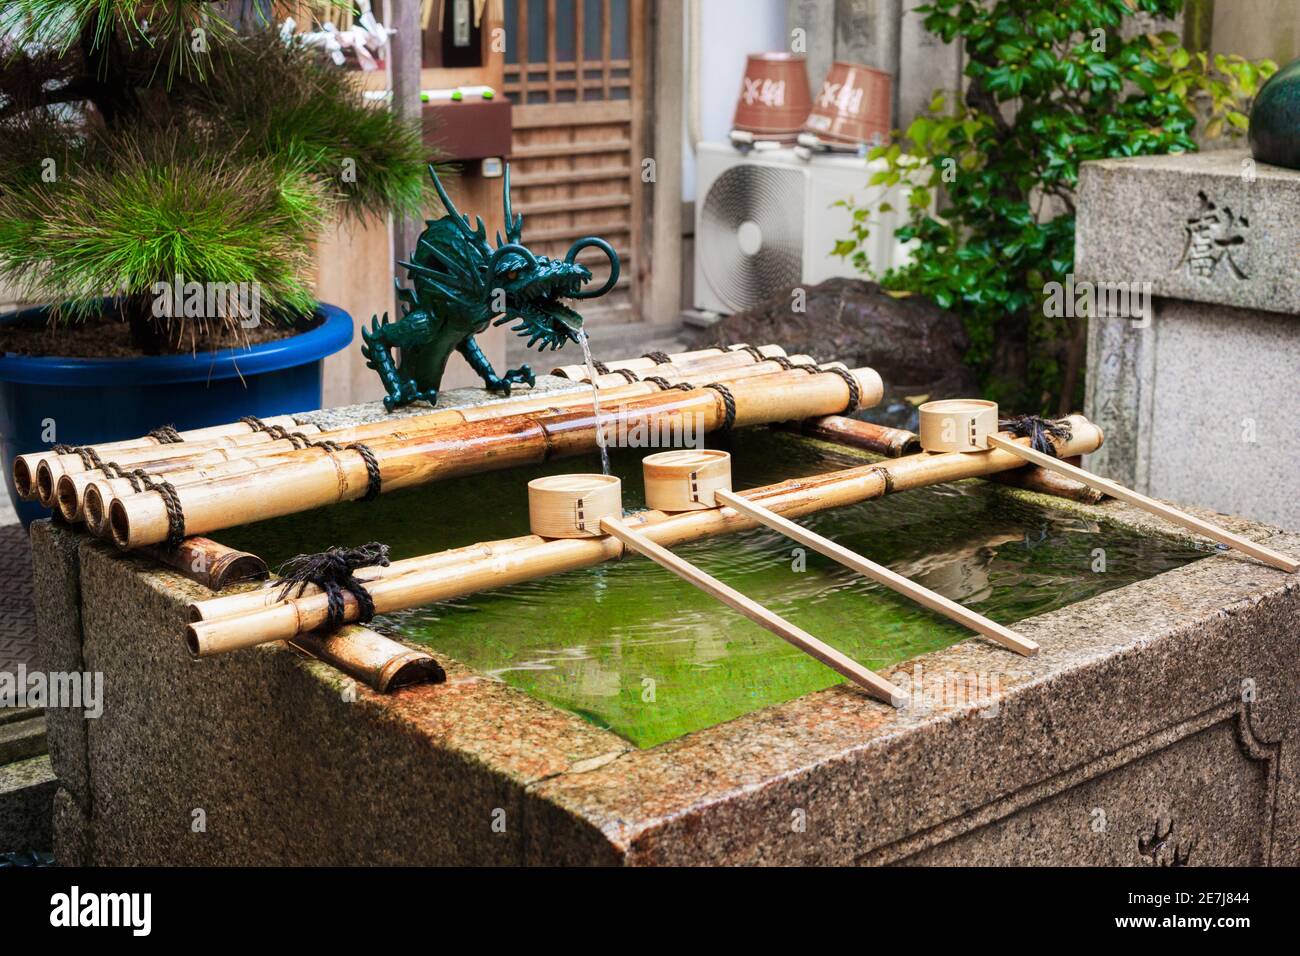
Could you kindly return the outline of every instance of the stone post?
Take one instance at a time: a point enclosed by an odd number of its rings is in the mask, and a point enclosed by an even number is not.
[[[1271,522],[1289,529],[1300,528],[1298,403],[1300,375],[1300,172],[1256,163],[1244,149],[1208,153],[1106,160],[1084,164],[1081,175],[1074,284],[1075,307],[1095,284],[1099,303],[1089,322],[1086,413],[1105,430],[1105,445],[1089,461],[1099,473],[1151,495]]]

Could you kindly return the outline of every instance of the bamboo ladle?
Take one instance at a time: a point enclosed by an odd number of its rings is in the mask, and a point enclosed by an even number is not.
[[[601,530],[690,583],[712,597],[729,606],[865,689],[872,696],[896,707],[905,706],[909,696],[901,689],[832,647],[688,562],[616,519],[605,517],[600,522]]]
[[[1300,568],[1300,562],[1171,506],[998,434],[998,407],[994,402],[960,399],[930,402],[920,406],[922,448],[932,452],[979,452],[995,448],[1012,454],[1025,461],[1074,479],[1094,489],[1142,509],[1160,518],[1198,533],[1244,553],[1264,563],[1292,574]]]
[[[726,490],[714,490],[714,497],[734,510],[794,540],[927,607],[1024,656],[1034,656],[1039,650],[1038,644],[971,610],[788,519],[764,507]]]

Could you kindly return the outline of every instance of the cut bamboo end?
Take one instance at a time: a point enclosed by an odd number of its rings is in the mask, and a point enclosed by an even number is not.
[[[55,487],[54,501],[61,516],[68,522],[75,522],[81,520],[83,508],[83,498],[79,494],[71,476],[65,474],[60,477]]]
[[[64,472],[56,459],[45,459],[37,466],[36,477],[36,498],[43,506],[53,509],[56,505],[56,487],[58,479]]]
[[[547,538],[581,538],[602,536],[601,519],[622,516],[621,481],[616,476],[591,474],[562,474],[535,479],[528,484],[530,527],[534,534]]]
[[[35,496],[35,484],[32,465],[27,456],[17,456],[14,461],[12,467],[12,474],[16,493],[24,500],[32,500]]]
[[[988,437],[999,430],[999,411],[997,403],[975,399],[952,399],[924,403],[919,408],[919,435],[921,447],[928,452],[969,452],[984,451],[989,447]]]
[[[714,491],[731,489],[731,457],[727,452],[707,449],[681,449],[649,455],[643,461],[643,475],[647,508],[668,513],[708,509],[716,506]]]
[[[98,483],[93,483],[86,488],[82,498],[82,517],[88,530],[93,534],[102,536],[105,532],[105,523],[108,517],[105,498]]]

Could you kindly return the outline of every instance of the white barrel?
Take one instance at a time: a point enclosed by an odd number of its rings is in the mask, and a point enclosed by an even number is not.
[[[677,512],[709,509],[717,506],[713,492],[719,489],[731,491],[731,460],[728,452],[706,449],[680,449],[650,455],[643,460],[643,473],[647,507],[666,512]]]
[[[929,452],[975,452],[989,449],[987,437],[998,432],[999,411],[996,402],[975,399],[951,399],[924,403],[919,408],[920,421],[919,436],[921,447]]]

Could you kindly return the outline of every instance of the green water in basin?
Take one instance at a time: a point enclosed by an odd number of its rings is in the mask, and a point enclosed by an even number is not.
[[[629,559],[378,618],[376,628],[399,634],[566,709],[644,748],[842,682],[838,674],[643,558]],[[1188,545],[1029,505],[981,482],[914,490],[800,519],[803,524],[1003,624],[1047,612],[1188,563],[1207,553]],[[679,554],[869,667],[879,669],[968,638],[969,631],[770,531],[757,530],[680,546]],[[274,565],[295,554],[380,540],[399,558],[528,533],[526,481],[541,474],[600,470],[595,456],[556,461],[546,467],[485,474],[223,532],[222,542],[260,554]],[[736,489],[862,464],[863,460],[764,429],[748,429],[730,440]],[[633,511],[643,506],[639,452],[615,451],[611,463],[624,482],[624,506]],[[1105,571],[1096,571],[1099,548],[1104,551]]]

